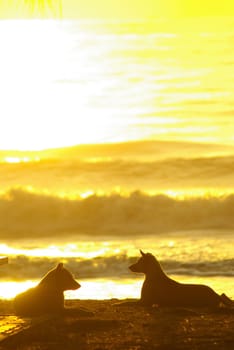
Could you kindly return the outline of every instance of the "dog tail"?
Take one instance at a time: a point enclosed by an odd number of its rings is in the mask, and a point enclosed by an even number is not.
[[[222,301],[224,305],[231,307],[234,307],[234,301],[228,297],[225,293],[222,293],[220,297],[221,297],[221,301]]]

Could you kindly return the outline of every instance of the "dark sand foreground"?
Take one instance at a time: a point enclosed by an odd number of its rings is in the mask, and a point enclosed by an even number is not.
[[[4,339],[0,344],[0,349],[25,350],[69,350],[73,349],[88,350],[118,350],[148,350],[161,349],[165,350],[182,349],[200,349],[211,350],[216,349],[220,350],[225,349],[229,350],[234,349],[234,310],[225,309],[207,310],[196,310],[180,308],[173,309],[153,307],[147,308],[132,306],[117,306],[113,305],[119,300],[71,300],[65,302],[68,307],[84,308],[94,313],[92,314],[79,311],[75,311],[63,316],[45,320],[40,323],[24,318],[23,322],[32,322],[31,327],[17,334]],[[0,306],[1,319],[11,318],[13,314],[11,301],[1,301]],[[22,323],[22,318],[17,320]]]

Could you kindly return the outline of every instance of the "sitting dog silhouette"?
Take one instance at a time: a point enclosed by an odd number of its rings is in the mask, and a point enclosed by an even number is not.
[[[145,279],[141,291],[140,304],[147,305],[151,305],[156,304],[160,306],[175,307],[213,307],[221,305],[232,306],[234,302],[224,294],[219,295],[211,288],[209,286],[197,284],[190,284],[180,283],[172,279],[166,275],[157,259],[151,253],[145,253],[140,249],[141,257],[137,262],[129,267],[131,271],[145,274]]]

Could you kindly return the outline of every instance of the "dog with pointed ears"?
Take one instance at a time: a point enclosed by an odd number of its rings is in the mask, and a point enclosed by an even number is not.
[[[14,307],[16,314],[23,316],[37,316],[45,314],[57,314],[61,314],[64,310],[64,291],[69,290],[76,290],[82,286],[76,281],[72,275],[63,265],[63,263],[59,263],[56,267],[48,272],[42,279],[37,286],[17,295],[14,300]]]
[[[141,297],[138,303],[142,305],[149,306],[155,304],[159,306],[172,307],[216,307],[222,305],[229,306],[234,306],[234,302],[224,294],[220,295],[216,293],[213,289],[206,285],[196,284],[190,284],[180,283],[170,278],[163,270],[157,259],[151,253],[145,253],[140,249],[141,257],[137,262],[129,267],[132,272],[143,273],[145,274],[145,279],[141,291]]]

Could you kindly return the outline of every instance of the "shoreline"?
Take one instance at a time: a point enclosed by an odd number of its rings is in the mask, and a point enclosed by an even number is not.
[[[122,306],[113,304],[124,301],[116,299],[106,300],[65,300],[65,306],[69,309],[65,315],[49,319],[37,324],[34,320],[34,326],[6,339],[0,343],[0,349],[41,350],[67,349],[94,350],[144,350],[203,349],[207,350],[220,349],[234,349],[234,309],[227,309],[223,308],[210,310],[203,309],[146,307],[138,306]],[[14,315],[12,301],[0,300],[0,307],[1,318],[6,319]],[[22,318],[17,319],[22,322]],[[29,321],[29,317],[24,320]]]

